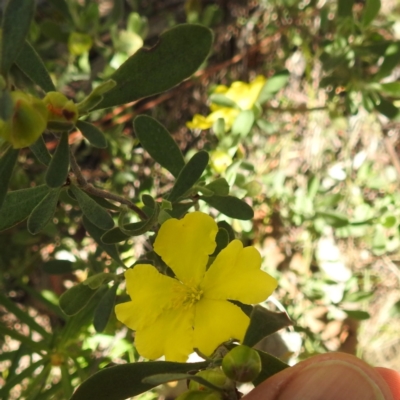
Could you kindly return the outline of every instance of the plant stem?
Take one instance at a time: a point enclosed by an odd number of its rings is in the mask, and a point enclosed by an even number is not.
[[[121,196],[117,195],[101,189],[95,188],[92,184],[88,183],[83,175],[74,155],[70,148],[70,162],[71,168],[76,178],[80,188],[89,194],[103,198],[112,200],[120,203],[125,205],[139,216],[141,220],[146,220],[147,218],[146,214],[137,206],[135,204]]]

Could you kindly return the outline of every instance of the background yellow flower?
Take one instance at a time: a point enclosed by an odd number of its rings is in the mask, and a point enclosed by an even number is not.
[[[188,213],[182,220],[169,219],[161,227],[154,245],[154,249],[175,274],[175,278],[162,275],[152,265],[140,264],[126,272],[127,289],[132,301],[116,305],[116,314],[118,319],[136,332],[135,341],[138,352],[146,358],[155,359],[165,355],[167,360],[186,361],[188,355],[195,349],[208,356],[222,343],[230,339],[242,340],[249,323],[249,317],[238,307],[227,300],[235,300],[249,304],[258,303],[266,299],[277,286],[276,280],[260,269],[261,261],[260,253],[253,247],[244,248],[240,240],[234,240],[220,252],[210,267],[206,269],[209,257],[216,248],[215,237],[218,231],[218,226],[210,216],[200,212]]]
[[[212,102],[210,108],[212,112],[206,117],[199,114],[195,114],[192,121],[187,122],[186,125],[191,129],[208,129],[212,127],[214,123],[220,118],[224,119],[226,131],[230,130],[236,118],[239,114],[241,110],[250,110],[254,106],[261,91],[266,82],[266,77],[259,75],[254,80],[249,83],[238,81],[233,82],[231,86],[220,85],[215,88],[213,94],[220,94],[225,96],[229,100],[235,103],[236,106],[229,107],[220,105]]]

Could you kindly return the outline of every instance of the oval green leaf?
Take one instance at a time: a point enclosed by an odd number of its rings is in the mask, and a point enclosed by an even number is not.
[[[40,232],[47,224],[52,218],[55,212],[60,192],[60,189],[54,189],[49,191],[49,192],[33,210],[28,219],[27,224],[28,231],[32,234],[36,234]]]
[[[107,283],[112,280],[114,279],[114,274],[109,273],[105,272],[101,272],[96,274],[89,277],[84,281],[82,283],[87,286],[94,290],[95,289],[99,288],[103,283]]]
[[[4,10],[2,21],[2,32],[0,65],[2,74],[6,75],[22,49],[24,45],[25,39],[29,31],[30,25],[34,15],[35,7],[35,0],[26,0],[22,1],[18,0],[9,0]]]
[[[16,163],[18,157],[19,151],[18,149],[13,149],[11,146],[6,152],[0,159],[0,179],[1,183],[0,188],[0,210],[6,197],[9,182],[11,178],[14,167]]]
[[[293,324],[286,313],[278,313],[270,311],[261,306],[257,305],[253,307],[253,310],[250,317],[250,323],[247,329],[243,343],[245,345],[252,347],[265,337],[280,330],[281,329],[293,325]]]
[[[41,135],[36,142],[31,145],[30,149],[37,159],[38,161],[47,166],[50,164],[52,158],[47,148],[42,135]]]
[[[101,229],[106,230],[112,229],[114,225],[114,221],[108,212],[95,201],[79,188],[71,184],[70,189],[75,197],[83,213],[89,221]]]
[[[172,202],[176,201],[180,196],[184,195],[187,191],[191,189],[201,176],[208,164],[209,158],[209,154],[205,151],[201,151],[196,153],[182,169],[168,198],[169,201]]]
[[[248,204],[241,200],[233,196],[219,196],[215,195],[210,197],[199,197],[204,201],[217,210],[229,217],[241,220],[249,220],[253,218],[254,214],[253,210]]]
[[[363,9],[362,19],[361,21],[363,26],[366,27],[371,24],[371,22],[375,19],[379,12],[381,7],[381,1],[379,0],[366,0],[366,2]]]
[[[177,177],[185,165],[185,162],[182,154],[178,146],[165,127],[150,116],[141,115],[136,117],[133,123],[136,135],[144,149],[148,152],[153,159],[170,172],[175,177]]]
[[[230,188],[228,183],[226,179],[224,178],[218,178],[206,185],[205,187],[211,190],[215,195],[224,196],[228,195],[229,193]]]
[[[16,59],[16,64],[33,82],[39,86],[46,92],[53,91],[57,91],[46,68],[43,62],[40,57],[32,46],[29,42],[25,41],[22,49],[18,55]]]
[[[288,365],[277,358],[271,355],[260,350],[256,350],[260,356],[262,364],[262,369],[260,373],[257,377],[253,382],[254,385],[257,386],[265,380],[279,372],[280,372],[289,367]]]
[[[212,32],[207,28],[201,25],[181,24],[167,31],[161,35],[158,43],[151,49],[144,48],[140,49],[123,64],[110,78],[116,80],[117,84],[94,109],[99,109],[127,103],[168,90],[193,74],[205,60],[209,53],[212,43]]]
[[[7,194],[2,207],[0,210],[0,231],[7,229],[26,219],[32,211],[49,192],[49,188],[45,185],[41,185],[36,187],[9,192]]]
[[[103,332],[114,309],[115,302],[117,289],[119,285],[115,284],[110,288],[109,288],[100,301],[95,311],[93,323],[94,327],[97,332]]]
[[[76,126],[81,132],[85,138],[89,141],[92,146],[99,148],[106,148],[107,146],[107,141],[102,131],[92,124],[88,122],[80,120],[78,120],[76,124]]]
[[[151,389],[156,385],[142,382],[143,379],[150,376],[163,373],[186,373],[190,371],[207,368],[209,362],[191,363],[183,363],[156,361],[154,362],[143,362],[128,364],[118,365],[103,369],[92,376],[80,385],[73,395],[70,400],[85,400],[89,399],[104,400],[123,400],[137,395]]]
[[[115,260],[118,264],[123,265],[122,261],[121,261],[119,253],[115,244],[109,244],[102,242],[101,238],[107,231],[98,227],[91,222],[83,215],[83,224],[86,230],[89,234],[96,242],[111,258]]]
[[[54,188],[61,187],[65,182],[68,174],[69,168],[69,153],[68,134],[66,133],[62,133],[58,144],[54,154],[50,162],[45,178],[46,183],[49,187]]]
[[[95,294],[97,290],[93,290],[88,286],[82,283],[80,283],[65,291],[61,296],[59,300],[59,305],[62,310],[65,314],[70,316],[76,314],[86,306],[90,300]]]

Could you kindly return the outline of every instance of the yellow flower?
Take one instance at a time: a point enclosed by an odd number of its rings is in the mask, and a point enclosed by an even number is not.
[[[225,130],[228,131],[232,126],[236,118],[241,110],[249,110],[254,106],[261,91],[266,82],[266,78],[262,76],[257,76],[252,82],[248,83],[239,81],[233,82],[231,86],[229,87],[222,85],[217,86],[213,92],[215,94],[222,94],[227,98],[236,104],[236,108],[218,105],[212,102],[210,106],[212,112],[207,117],[197,114],[194,116],[193,120],[186,123],[187,127],[191,129],[208,129],[212,127],[215,121],[219,118],[223,118],[225,122]]]
[[[253,247],[244,247],[239,240],[234,240],[218,254],[211,266],[207,269],[210,254],[214,252],[216,246],[215,239],[219,227],[210,216],[200,212],[194,212],[186,215],[182,220],[169,219],[161,226],[154,244],[154,250],[173,271],[175,278],[163,275],[152,265],[138,264],[125,273],[127,288],[131,301],[117,305],[115,310],[118,319],[136,332],[135,339],[136,348],[141,355],[150,359],[156,359],[164,355],[167,360],[178,361],[186,361],[188,356],[195,348],[209,357],[220,344],[230,339],[243,340],[250,318],[237,306],[227,300],[234,300],[249,304],[258,303],[266,299],[277,286],[276,280],[260,269],[261,259],[259,252]]]

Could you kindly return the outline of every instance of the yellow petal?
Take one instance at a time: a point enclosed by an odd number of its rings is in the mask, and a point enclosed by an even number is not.
[[[240,308],[227,301],[203,299],[196,303],[194,337],[194,348],[198,349],[205,355],[210,356],[220,344],[231,339],[235,339],[242,341],[249,323],[250,319],[242,312]]]
[[[118,321],[119,320],[133,330],[141,329],[154,322],[161,313],[172,306],[173,294],[173,289],[176,284],[176,280],[161,274],[152,265],[144,264],[138,264],[133,268],[126,271],[125,276],[127,284],[127,291],[130,296],[132,301],[116,305],[115,310]]]
[[[135,339],[135,343],[138,353],[144,357],[151,359],[156,359],[164,355],[167,361],[172,361],[185,362],[189,354],[193,352],[193,333],[194,307],[188,309],[170,310],[166,311],[151,325],[143,329],[136,332]]]
[[[246,304],[251,304],[258,303],[265,300],[275,289],[277,285],[277,281],[268,274],[260,269],[261,265],[261,257],[258,251],[252,246],[244,248],[242,244],[239,240],[233,240],[227,247],[220,252],[215,260],[206,273],[202,285],[204,296],[208,299],[223,299],[236,300]]]
[[[211,128],[212,126],[212,122],[209,122],[206,117],[203,116],[199,114],[195,114],[192,121],[187,122],[186,125],[188,128],[193,129],[202,129],[202,130]]]
[[[219,107],[207,117],[207,120],[212,124],[220,118],[224,119],[225,123],[225,131],[229,130],[232,126],[232,125],[240,111],[240,110],[234,108],[224,107]]]
[[[173,271],[180,281],[191,286],[196,286],[200,283],[204,275],[209,255],[212,254],[216,246],[215,239],[218,229],[216,222],[209,215],[199,212],[188,213],[182,220],[174,219],[169,219],[162,224],[154,244],[154,250]]]

